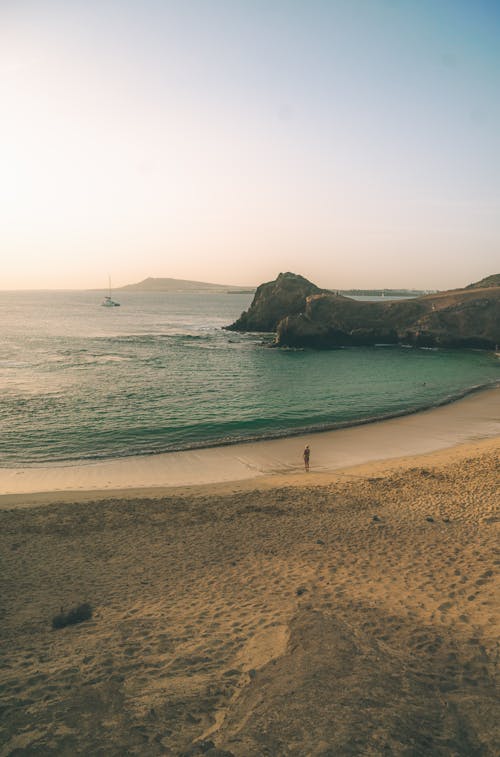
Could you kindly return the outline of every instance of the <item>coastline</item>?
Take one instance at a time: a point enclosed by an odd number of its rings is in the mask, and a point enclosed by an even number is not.
[[[410,414],[348,427],[265,440],[151,455],[116,459],[75,465],[29,468],[0,468],[0,508],[18,507],[62,501],[85,501],[110,498],[161,497],[171,491],[199,487],[231,487],[245,488],[277,484],[285,479],[297,484],[321,483],[337,473],[375,462],[432,454],[445,449],[500,437],[500,386],[470,393],[455,401]],[[301,452],[307,442],[312,448],[310,475],[303,482]]]
[[[284,439],[361,426],[429,411],[458,401],[470,395],[500,388],[500,379],[470,386],[452,395],[448,395],[422,405],[415,405],[402,409],[392,410],[376,415],[366,415],[345,420],[329,421],[268,430],[258,433],[253,433],[201,440],[193,440],[156,449],[137,451],[130,450],[121,454],[84,454],[80,457],[59,457],[33,460],[23,465],[13,461],[9,463],[0,462],[0,469],[41,469],[52,467],[82,466],[110,462],[114,460],[157,456],[157,455],[191,451]]]

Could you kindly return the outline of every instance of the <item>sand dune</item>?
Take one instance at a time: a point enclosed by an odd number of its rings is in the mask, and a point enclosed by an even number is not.
[[[174,491],[158,498],[108,499],[1,511],[3,668],[0,673],[2,715],[0,755],[71,754],[114,755],[199,754],[255,757],[262,755],[493,755],[498,753],[500,713],[495,690],[498,654],[498,460],[500,440],[496,438],[422,457],[373,463],[309,477],[280,475],[242,485]],[[50,627],[53,615],[85,600],[95,608],[92,620],[54,632]]]

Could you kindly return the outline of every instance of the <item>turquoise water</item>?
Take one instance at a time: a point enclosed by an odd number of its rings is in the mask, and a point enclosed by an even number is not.
[[[262,335],[240,335],[221,329],[248,307],[252,295],[115,293],[122,307],[107,309],[100,306],[102,294],[94,292],[0,292],[1,337],[0,342],[0,466],[23,466],[151,453],[256,438],[271,437],[413,411],[448,401],[480,386],[492,385],[500,380],[500,361],[492,354],[478,351],[430,350],[399,348],[353,348],[328,352],[277,350],[263,346]]]

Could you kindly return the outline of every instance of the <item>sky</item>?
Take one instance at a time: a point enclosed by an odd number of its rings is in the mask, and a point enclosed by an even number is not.
[[[0,289],[93,288],[122,285],[157,276],[254,286],[284,271],[298,272],[321,286],[337,288],[397,287],[439,289],[456,288],[500,270],[500,1],[489,0],[0,0]]]

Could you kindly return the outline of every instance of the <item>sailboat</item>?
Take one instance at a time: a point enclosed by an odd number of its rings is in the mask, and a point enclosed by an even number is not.
[[[117,307],[121,304],[117,302],[112,299],[111,294],[111,279],[112,278],[108,277],[108,294],[104,299],[101,304],[104,307]]]

